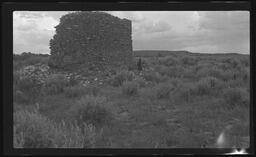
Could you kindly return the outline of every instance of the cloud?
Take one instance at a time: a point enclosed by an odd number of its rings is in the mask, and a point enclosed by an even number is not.
[[[200,20],[200,28],[205,29],[221,30],[236,29],[248,29],[249,25],[249,12],[245,11],[210,11],[208,12],[199,12]]]
[[[145,24],[142,26],[141,25],[142,29],[142,32],[147,33],[163,32],[168,31],[171,29],[171,25],[164,21],[158,21],[156,22],[152,22]]]
[[[70,12],[71,11],[47,11],[45,14],[45,16],[51,17],[57,21],[59,22],[61,16],[62,16]]]
[[[104,11],[112,15],[116,16],[120,18],[125,18],[130,20],[134,23],[137,23],[142,22],[146,19],[140,11],[132,11],[134,12],[128,11]]]
[[[49,53],[49,41],[52,37],[55,31],[54,26],[55,26],[59,23],[53,18],[48,16],[43,12],[26,12],[21,11],[17,12],[14,12],[13,17],[13,43],[14,53],[21,53],[27,51],[35,52],[40,53]]]
[[[214,45],[218,48],[218,52],[224,51],[233,53],[249,53],[249,13],[246,11],[209,11],[207,12],[199,12],[200,19],[199,22],[199,30],[204,33],[200,35],[202,36],[206,36],[204,44],[207,45]]]

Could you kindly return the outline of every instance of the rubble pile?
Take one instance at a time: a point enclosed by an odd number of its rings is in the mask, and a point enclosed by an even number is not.
[[[53,74],[59,74],[63,75],[69,80],[73,79],[78,81],[81,85],[86,86],[89,84],[100,84],[100,85],[104,83],[105,79],[109,78],[108,77],[104,77],[93,75],[89,77],[87,76],[80,75],[79,73],[74,72],[62,71],[48,68],[50,67],[44,64],[34,64],[36,65],[32,65],[26,66],[17,71],[15,71],[15,76],[16,74],[19,78],[20,79],[31,78],[29,79],[35,80],[42,85],[43,85],[49,76]]]
[[[132,50],[131,25],[131,21],[126,19],[121,19],[117,17],[111,15],[107,13],[99,12],[81,11],[67,14],[61,17],[59,25],[56,26],[56,33],[50,41],[51,55],[49,61],[49,66],[55,68],[78,70],[89,71],[98,73],[106,70],[106,67],[113,67],[128,66],[132,60],[133,55]]]
[[[25,66],[26,67],[19,69],[21,70],[16,71],[16,75],[17,73],[20,79],[26,78],[29,78],[35,80],[41,84],[44,84],[45,80],[47,79],[50,74],[49,67],[47,65],[43,64],[37,64],[33,65]]]

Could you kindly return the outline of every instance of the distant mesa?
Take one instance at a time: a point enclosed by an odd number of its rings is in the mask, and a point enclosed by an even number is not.
[[[187,54],[187,55],[191,53],[192,52],[186,51],[182,51],[184,50],[179,51],[175,51],[161,50],[134,50],[133,53],[134,51],[134,56],[137,57],[162,57],[175,54],[181,55],[184,54],[184,55]]]
[[[200,56],[229,56],[246,55],[247,57],[247,54],[230,53],[197,53],[184,50],[177,50],[173,51],[167,50],[134,50],[133,53],[135,57],[163,57],[173,55],[183,55]]]

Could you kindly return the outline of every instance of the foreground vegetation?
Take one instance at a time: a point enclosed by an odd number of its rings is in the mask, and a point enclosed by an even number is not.
[[[14,147],[21,148],[114,148],[200,148],[204,147],[208,148],[215,147],[216,139],[228,124],[232,124],[233,128],[228,134],[229,147],[249,147],[249,125],[249,76],[249,55],[192,55],[176,53],[165,57],[154,57],[142,58],[144,70],[140,73],[133,68],[118,70],[101,83],[90,83],[84,86],[74,78],[68,78],[62,73],[49,72],[43,81],[42,75],[34,74],[41,77],[32,77],[35,75],[24,75],[21,70],[30,65],[41,64],[46,65],[48,56],[28,54],[14,56],[13,100],[14,104]]]

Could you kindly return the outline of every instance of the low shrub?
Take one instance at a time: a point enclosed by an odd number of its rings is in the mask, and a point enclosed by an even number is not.
[[[239,67],[241,63],[241,62],[242,61],[237,58],[226,58],[221,61],[225,63],[226,63],[232,67],[230,68],[234,68],[235,69]]]
[[[32,102],[34,102],[37,98],[40,95],[41,91],[42,84],[36,79],[31,78],[27,77],[23,77],[25,78],[20,78],[15,86],[16,89],[14,89],[21,92],[15,92],[14,96],[14,100],[21,100],[21,99],[25,100],[25,99],[29,100],[27,102],[27,103]]]
[[[69,86],[65,87],[64,90],[65,95],[69,98],[75,98],[80,97],[84,95],[90,95],[95,96],[99,95],[100,92],[100,88],[96,85],[90,84],[86,86],[85,87],[81,85]]]
[[[183,74],[183,78],[185,78],[189,79],[194,80],[198,79],[198,76],[194,73],[196,73],[196,68],[192,69],[193,68],[187,68],[189,69],[185,69]]]
[[[171,78],[169,81],[172,85],[173,86],[176,88],[180,87],[183,83],[179,78]]]
[[[191,66],[192,65],[198,64],[197,63],[197,59],[194,57],[190,57],[186,56],[187,57],[183,57],[181,60],[182,64]]]
[[[86,93],[87,95],[91,95],[95,96],[99,95],[101,91],[99,87],[97,85],[91,84],[89,86],[88,84],[85,88]]]
[[[248,81],[250,76],[250,72],[249,68],[245,68],[243,67],[239,69],[232,70],[232,80],[241,80]]]
[[[74,86],[78,85],[80,81],[72,75],[71,75],[68,81],[68,85],[70,86]]]
[[[225,63],[220,63],[216,66],[218,66],[218,68],[224,71],[232,69],[231,68],[231,66],[229,64]]]
[[[124,83],[122,87],[122,91],[124,95],[133,96],[138,94],[138,84],[136,82],[130,81],[128,83],[128,81]]]
[[[80,97],[86,93],[85,87],[84,87],[80,85],[77,85],[73,86],[69,86],[64,89],[65,96],[67,96],[69,98],[75,98]]]
[[[162,83],[158,84],[155,88],[156,94],[156,98],[158,99],[169,98],[171,93],[174,89],[174,88],[171,84],[165,83]]]
[[[29,58],[28,58],[25,63],[27,64],[25,65],[32,65],[40,63],[42,64],[46,64],[47,66],[48,62],[48,57],[33,56]]]
[[[231,60],[231,64],[233,68],[238,68],[240,65],[240,60],[236,58],[235,58]]]
[[[19,110],[21,111],[14,112],[14,139],[13,137],[14,148],[87,148],[94,147],[96,137],[96,133],[94,125],[89,125],[83,124],[83,127],[78,127],[78,124],[73,124],[67,125],[63,122],[62,124],[58,125],[52,121],[41,115],[37,111],[31,112],[23,110]]]
[[[194,85],[192,89],[192,93],[196,95],[206,95],[211,94],[216,95],[220,94],[221,89],[224,87],[224,83],[220,80],[214,77],[207,76],[209,77],[205,77],[201,79]]]
[[[192,99],[190,98],[194,96],[192,95],[193,93],[194,84],[190,83],[183,83],[179,85],[175,91],[174,97],[175,95],[176,100],[180,101],[181,100],[183,101],[184,99],[187,103],[188,102]]]
[[[17,90],[16,89],[13,93],[13,101],[19,104],[29,104],[31,100],[29,96],[27,96],[24,92]]]
[[[137,69],[137,64],[136,60],[133,59],[129,65],[128,66],[128,71],[138,70]]]
[[[250,79],[250,69],[249,68],[245,68],[244,71],[244,73],[242,75],[243,80],[245,81],[249,81]]]
[[[160,64],[167,66],[173,66],[178,64],[178,62],[174,57],[168,56],[167,57],[161,58],[159,61]]]
[[[150,72],[146,72],[143,76],[146,81],[151,81],[152,82],[159,83],[161,79],[161,77],[159,73],[152,71],[148,71]]]
[[[13,55],[13,68],[14,70],[18,70],[24,67],[25,66],[39,64],[43,64],[47,65],[48,63],[48,56],[39,55],[30,53],[24,53],[20,55]]]
[[[250,57],[242,57],[240,60],[240,62],[243,66],[248,67],[250,63]]]
[[[168,70],[167,76],[171,77],[169,78],[181,77],[184,73],[185,69],[181,66],[176,66],[172,67],[169,67]]]
[[[15,85],[15,86],[19,84],[20,80],[20,74],[16,71],[14,71],[13,74],[13,85]]]
[[[169,74],[169,68],[165,66],[158,65],[157,67],[156,65],[155,71],[156,71],[163,76],[166,75],[168,76]]]
[[[249,92],[245,91],[247,90],[243,88],[228,88],[223,91],[223,96],[225,104],[229,107],[242,106],[247,106],[248,108],[249,104],[249,100],[250,102],[249,96]]]
[[[98,97],[86,95],[88,96],[83,97],[79,100],[72,106],[70,110],[71,118],[72,119],[78,122],[78,125],[80,125],[84,123],[91,124],[95,125],[96,126],[102,125],[109,122],[111,117],[111,113],[105,106],[107,102],[105,97],[101,97],[97,96]]]
[[[162,75],[159,79],[160,82],[167,82],[169,79],[169,77],[165,75],[163,77]]]
[[[64,89],[68,84],[68,79],[64,76],[66,75],[60,74],[53,74],[51,75],[47,78],[45,82],[44,91],[48,94],[56,94],[61,93],[65,90]]]
[[[136,78],[135,82],[140,86],[138,87],[145,87],[146,85],[146,84],[145,80],[141,77],[137,78]]]
[[[214,66],[210,68],[206,68],[206,67],[201,69],[201,70],[198,71],[197,75],[202,78],[205,77],[209,76],[217,78],[221,80],[226,81],[232,79],[233,75],[232,77],[233,74],[232,71],[228,70],[230,71],[224,71],[221,69],[215,66]]]
[[[210,83],[210,87],[213,89],[219,89],[224,87],[224,82],[223,81],[219,79],[214,77],[209,76],[201,79],[202,81],[203,79],[206,83],[207,81],[209,85]]]
[[[124,83],[122,82],[128,81],[132,81],[134,79],[134,75],[133,72],[124,70],[123,70],[116,75],[108,80],[109,84],[116,87],[120,86]]]

